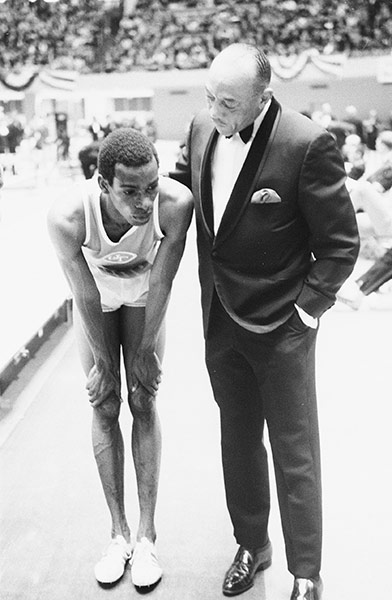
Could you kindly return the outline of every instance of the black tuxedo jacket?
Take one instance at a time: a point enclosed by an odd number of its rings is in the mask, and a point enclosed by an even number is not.
[[[293,111],[283,109],[274,98],[253,142],[246,160],[236,182],[218,230],[214,235],[211,184],[211,160],[218,134],[206,110],[199,113],[191,123],[186,143],[171,176],[188,186],[194,194],[198,237],[199,275],[201,284],[204,328],[206,333],[214,288],[226,310],[235,321],[248,330],[263,333],[276,328],[290,317],[296,303],[312,316],[319,317],[334,304],[336,292],[351,272],[356,261],[359,245],[355,215],[345,184],[345,172],[341,156],[332,136],[306,117]]]

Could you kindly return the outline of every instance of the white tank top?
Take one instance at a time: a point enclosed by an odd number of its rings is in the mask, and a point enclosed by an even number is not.
[[[150,271],[161,240],[163,235],[159,225],[159,194],[154,201],[152,217],[144,226],[133,226],[116,242],[112,241],[107,234],[103,222],[100,201],[101,191],[95,178],[87,181],[82,194],[85,216],[86,237],[82,249],[87,262],[93,274],[98,271],[101,277],[105,275],[118,278],[133,279],[143,277]]]

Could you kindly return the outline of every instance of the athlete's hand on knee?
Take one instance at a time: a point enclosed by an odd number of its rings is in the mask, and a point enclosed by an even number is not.
[[[134,359],[132,372],[134,383],[138,382],[152,395],[156,395],[161,379],[161,364],[158,355],[153,351],[139,349]]]
[[[112,372],[114,371],[104,368],[98,368],[95,364],[90,371],[86,383],[86,387],[89,397],[90,404],[94,407],[99,406],[108,396],[114,392],[116,396],[120,399],[120,383],[119,376]]]

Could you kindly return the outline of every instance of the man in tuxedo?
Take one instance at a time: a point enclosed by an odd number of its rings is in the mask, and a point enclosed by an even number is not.
[[[199,263],[207,365],[215,398],[220,410],[222,457],[227,503],[239,549],[224,578],[222,593],[231,597],[252,587],[256,572],[270,567],[272,551],[267,531],[270,505],[267,455],[263,440],[263,428],[266,421],[272,450],[288,566],[295,579],[291,600],[320,600],[322,587],[320,575],[322,526],[320,458],[315,383],[315,346],[319,317],[335,303],[335,294],[352,270],[358,253],[358,235],[353,207],[345,187],[345,173],[342,159],[332,136],[305,116],[281,107],[270,88],[271,69],[267,57],[255,47],[244,44],[233,44],[224,49],[212,62],[206,81],[207,109],[196,115],[190,126],[187,140],[171,176],[188,186],[194,194],[197,224]]]

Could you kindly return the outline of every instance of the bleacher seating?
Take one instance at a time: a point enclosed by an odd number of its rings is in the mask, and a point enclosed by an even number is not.
[[[174,2],[166,0],[139,0],[132,12],[124,10],[125,4],[115,0],[109,3],[99,0],[61,0],[55,3],[47,3],[42,0],[6,0],[0,6],[0,35],[3,40],[0,67],[3,72],[18,71],[28,66],[39,68],[48,64],[52,68],[75,70],[82,73],[97,72],[124,72],[134,69],[181,69],[204,68],[225,45],[239,40],[258,44],[271,55],[294,55],[313,48],[324,54],[344,53],[350,55],[391,52],[392,43],[392,3],[388,0],[362,0],[343,2],[339,0],[258,0],[239,1],[229,0],[185,0]]]

